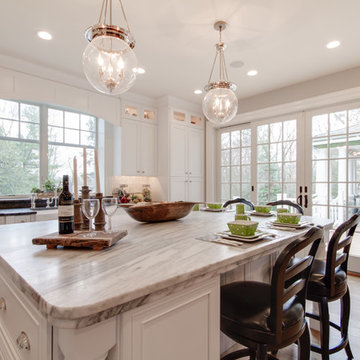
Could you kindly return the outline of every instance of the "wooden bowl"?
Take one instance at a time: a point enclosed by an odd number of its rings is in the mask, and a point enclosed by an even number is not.
[[[191,211],[196,202],[183,202],[171,202],[153,203],[137,205],[133,205],[127,204],[125,206],[119,205],[127,212],[129,216],[138,221],[143,222],[160,222],[180,219],[188,215]]]

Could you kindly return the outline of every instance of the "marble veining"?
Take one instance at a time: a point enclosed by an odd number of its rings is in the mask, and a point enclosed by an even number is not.
[[[116,230],[127,229],[129,234],[115,245],[99,252],[85,249],[46,249],[46,247],[32,245],[32,238],[56,231],[57,225],[56,221],[7,225],[0,226],[0,268],[52,324],[66,327],[81,328],[109,318],[122,312],[165,296],[202,280],[233,269],[240,264],[276,251],[302,234],[306,233],[307,229],[291,232],[270,229],[279,237],[244,245],[238,248],[196,240],[195,238],[227,229],[226,223],[234,218],[234,213],[193,212],[187,217],[176,221],[148,224],[140,223],[123,214],[114,217],[113,226]],[[317,224],[324,226],[332,226],[330,221],[311,219]],[[261,224],[268,222],[268,218],[264,219],[256,218]]]

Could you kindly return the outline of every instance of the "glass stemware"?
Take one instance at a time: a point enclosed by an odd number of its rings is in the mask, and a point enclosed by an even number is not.
[[[99,199],[83,199],[82,202],[82,209],[83,213],[89,220],[89,233],[84,235],[86,237],[93,237],[97,234],[93,231],[92,225],[92,221],[98,213],[99,212],[100,204]]]
[[[103,198],[102,201],[102,208],[105,214],[107,215],[108,219],[108,233],[112,233],[112,227],[111,218],[115,213],[118,207],[118,199],[116,198]]]

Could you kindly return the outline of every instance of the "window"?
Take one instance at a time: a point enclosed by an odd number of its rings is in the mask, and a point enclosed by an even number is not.
[[[78,163],[78,175],[82,177],[82,169],[83,147],[86,147],[87,154],[88,184],[91,189],[95,189],[94,168],[94,150],[97,139],[97,119],[89,115],[48,106],[0,99],[0,195],[18,195],[29,194],[34,187],[41,188],[41,183],[48,179],[57,185],[61,184],[63,174],[69,174],[72,178],[73,168],[73,157],[77,155]]]

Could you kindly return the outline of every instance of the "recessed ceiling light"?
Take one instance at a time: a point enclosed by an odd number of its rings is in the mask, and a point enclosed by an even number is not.
[[[195,91],[194,89],[194,94],[198,94],[196,95],[202,94],[202,90],[198,89],[196,89]]]
[[[49,33],[45,31],[39,31],[37,34],[39,38],[43,39],[44,40],[50,40],[52,39],[52,35]]]
[[[333,49],[338,47],[338,45],[339,47],[341,43],[342,42],[335,40],[330,42],[325,46],[329,49]]]
[[[255,76],[259,73],[258,72],[257,70],[251,70],[247,72],[247,75],[250,76]]]

